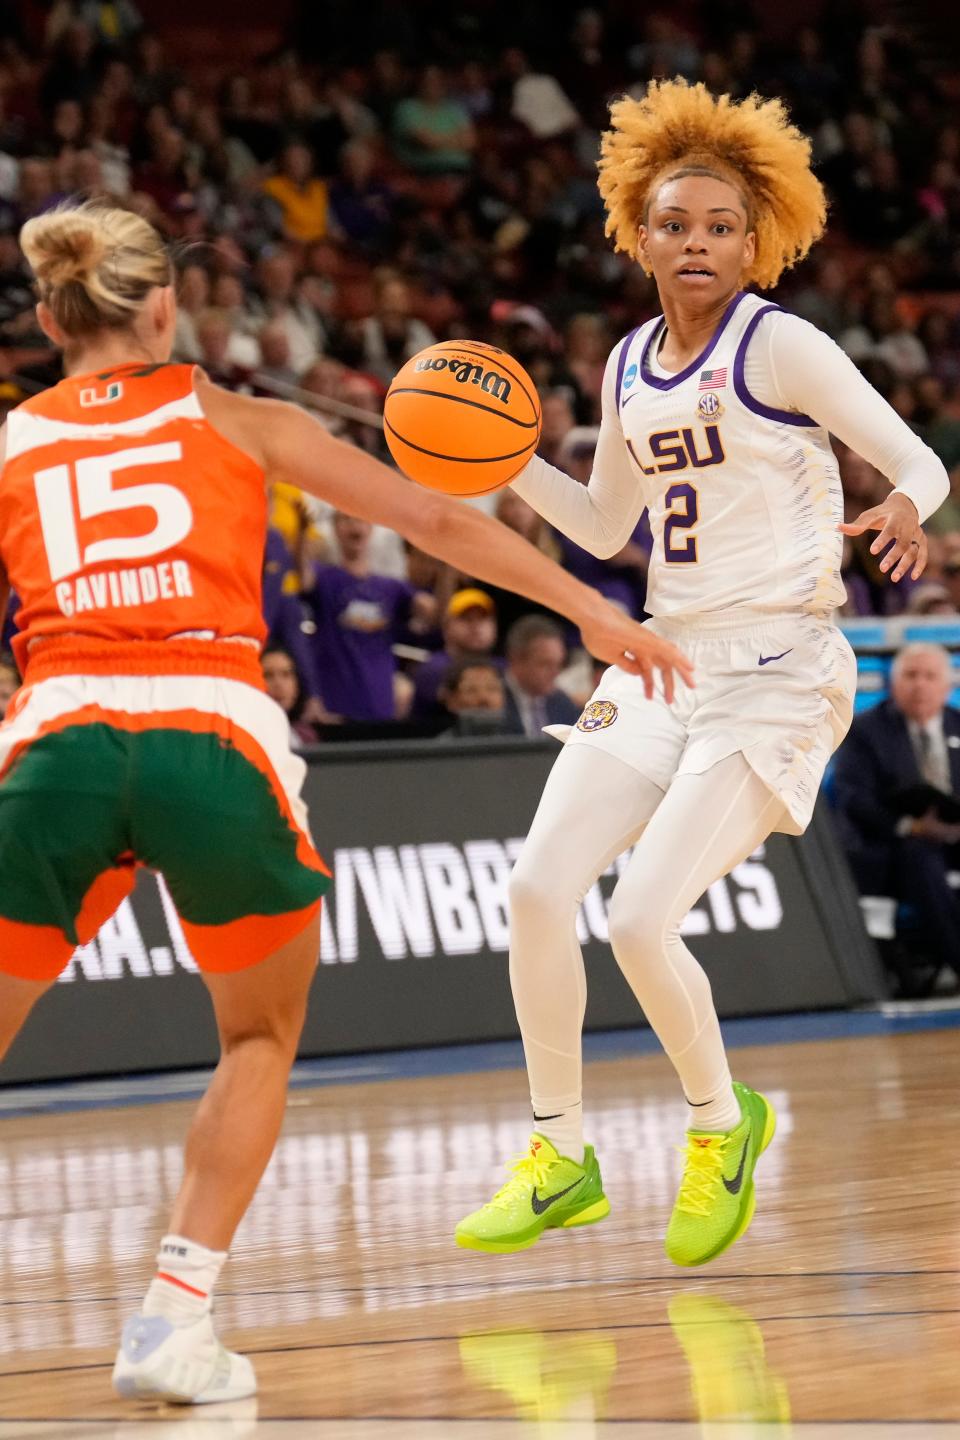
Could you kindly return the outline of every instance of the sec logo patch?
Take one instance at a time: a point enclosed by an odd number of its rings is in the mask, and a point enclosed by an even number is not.
[[[585,708],[577,722],[577,728],[586,733],[591,733],[608,727],[614,723],[617,718],[619,711],[616,703],[608,700],[591,701]]]
[[[722,416],[724,408],[715,392],[706,392],[699,396],[697,407],[698,414],[704,421],[715,420]]]

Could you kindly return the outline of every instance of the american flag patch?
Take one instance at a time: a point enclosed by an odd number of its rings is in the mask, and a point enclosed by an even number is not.
[[[698,389],[703,390],[721,388],[725,386],[727,379],[727,367],[701,371]]]

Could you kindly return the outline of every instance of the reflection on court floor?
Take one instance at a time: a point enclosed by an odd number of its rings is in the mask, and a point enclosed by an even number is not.
[[[261,1395],[224,1415],[125,1405],[111,1395],[109,1373],[118,1328],[143,1293],[152,1248],[180,1178],[180,1142],[191,1108],[184,1101],[62,1113],[13,1113],[0,1127],[0,1440],[460,1440],[532,1436],[571,1440],[771,1440],[776,1435],[824,1440],[960,1440],[958,1261],[960,1198],[943,1173],[944,1124],[960,1082],[957,1034],[947,1030],[748,1048],[735,1054],[735,1072],[770,1095],[780,1115],[778,1138],[758,1170],[758,1216],[745,1239],[703,1271],[676,1271],[663,1256],[662,1241],[679,1174],[684,1111],[668,1063],[659,1055],[595,1062],[587,1067],[587,1133],[601,1157],[613,1214],[588,1232],[550,1232],[530,1251],[506,1257],[461,1252],[451,1243],[454,1222],[501,1183],[504,1161],[524,1146],[529,1121],[522,1073],[506,1070],[295,1090],[280,1147],[234,1248],[216,1307],[225,1338],[253,1356]]]

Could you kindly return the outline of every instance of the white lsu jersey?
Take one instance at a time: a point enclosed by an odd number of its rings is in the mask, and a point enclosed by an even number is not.
[[[721,611],[800,612],[826,617],[845,600],[841,576],[843,498],[838,468],[826,431],[808,416],[770,408],[752,397],[744,381],[747,349],[765,315],[780,308],[743,291],[732,299],[709,345],[684,371],[670,376],[652,361],[663,327],[662,316],[645,323],[620,342],[616,376],[616,402],[627,448],[641,485],[654,539],[645,607],[652,616],[677,618]]]

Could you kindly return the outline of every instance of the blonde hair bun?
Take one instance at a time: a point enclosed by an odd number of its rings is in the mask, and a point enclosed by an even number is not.
[[[86,282],[101,264],[107,249],[103,233],[89,215],[76,210],[39,216],[27,222],[21,233],[21,247],[39,282],[44,285],[62,286],[75,281]]]
[[[35,275],[41,299],[65,334],[74,340],[107,328],[121,328],[132,324],[150,289],[172,283],[173,269],[161,236],[146,220],[132,212],[91,203],[76,206],[62,206],[28,221],[20,232],[20,246]]]

